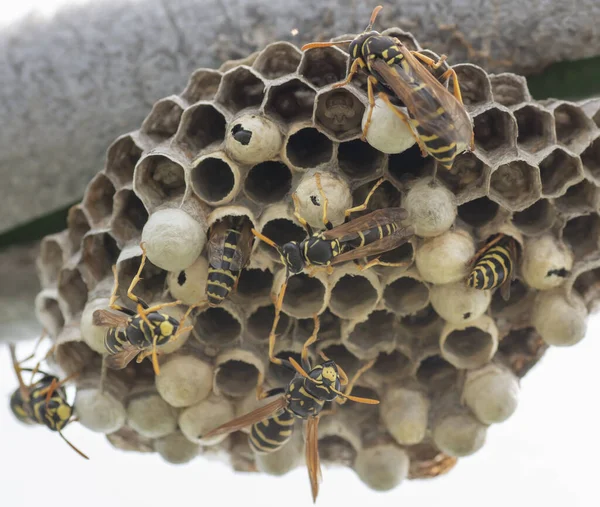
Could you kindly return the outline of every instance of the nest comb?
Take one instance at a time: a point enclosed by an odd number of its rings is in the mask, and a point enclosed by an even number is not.
[[[337,46],[304,52],[287,42],[277,42],[243,60],[225,63],[219,70],[198,69],[181,94],[158,100],[138,130],[119,136],[109,148],[105,166],[89,184],[82,202],[69,210],[67,230],[43,239],[38,267],[43,288],[36,300],[37,316],[57,344],[54,361],[68,373],[80,370],[75,406],[81,425],[106,435],[111,445],[127,451],[156,452],[169,462],[182,463],[200,456],[225,456],[235,470],[282,474],[304,463],[301,431],[276,454],[255,457],[243,432],[203,442],[195,436],[255,407],[254,386],[261,372],[272,386],[284,385],[290,377],[269,363],[266,343],[274,312],[271,293],[278,290],[283,272],[276,253],[257,241],[235,294],[219,306],[191,314],[192,331],[162,348],[161,375],[155,378],[147,361],[100,376],[104,330],[92,324],[93,311],[107,306],[113,282],[111,267],[115,263],[122,295],[138,268],[142,235],[148,246],[149,259],[136,293],[150,303],[178,297],[188,305],[203,298],[206,281],[206,237],[209,226],[226,216],[247,216],[255,228],[278,243],[303,239],[305,233],[294,217],[290,194],[298,191],[304,215],[312,226],[320,227],[321,208],[314,189],[314,172],[321,173],[333,222],[340,223],[344,209],[361,202],[373,183],[383,175],[386,181],[371,200],[371,209],[400,205],[409,210],[418,235],[388,257],[409,262],[411,266],[358,271],[351,265],[337,266],[333,274],[297,275],[290,280],[278,330],[277,354],[296,357],[312,329],[312,313],[321,313],[321,329],[317,346],[350,373],[365,359],[377,359],[373,368],[362,377],[354,394],[381,399],[380,406],[346,405],[321,421],[319,447],[323,462],[355,468],[360,479],[374,489],[391,489],[404,479],[434,477],[451,469],[458,459],[482,448],[488,426],[506,420],[516,408],[519,382],[549,346],[573,345],[584,337],[587,316],[598,300],[600,220],[598,213],[600,176],[599,104],[532,100],[523,77],[511,74],[489,75],[476,65],[455,64],[467,110],[473,119],[476,150],[458,156],[451,171],[439,170],[437,187],[430,186],[433,163],[414,146],[394,146],[387,154],[374,147],[386,129],[371,135],[370,144],[360,140],[361,124],[368,104],[363,81],[339,90],[330,86],[346,77],[349,56]],[[501,231],[517,240],[523,255],[508,302],[495,293],[466,288],[467,262],[485,237]],[[398,29],[386,29],[412,49],[421,49],[412,36]],[[377,106],[372,122],[375,133],[386,112]],[[170,308],[175,317],[185,308]]]

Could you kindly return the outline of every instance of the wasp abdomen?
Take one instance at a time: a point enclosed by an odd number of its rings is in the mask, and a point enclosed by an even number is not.
[[[206,292],[209,305],[216,306],[226,299],[233,288],[240,274],[240,270],[233,270],[231,267],[237,249],[240,236],[240,231],[233,229],[227,229],[223,247],[223,252],[217,265],[210,264],[208,269],[207,286]]]
[[[503,245],[495,245],[482,255],[474,267],[467,281],[467,285],[474,288],[483,290],[490,289],[500,286],[506,280],[510,277],[513,267],[513,263],[508,249]]]
[[[261,454],[266,454],[278,450],[291,438],[295,419],[293,413],[286,409],[281,414],[254,424],[251,428],[249,439],[249,443],[255,452]]]

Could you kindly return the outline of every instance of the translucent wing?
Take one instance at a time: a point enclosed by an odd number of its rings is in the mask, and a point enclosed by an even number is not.
[[[225,238],[227,233],[226,233],[228,226],[226,220],[221,220],[211,226],[207,251],[209,264],[214,267],[220,266],[223,255]]]
[[[500,287],[501,295],[506,302],[510,299],[510,294],[511,284],[514,280],[516,276],[516,269],[515,267],[518,261],[518,253],[516,244],[515,240],[511,239],[507,247],[511,258],[511,269],[503,283]]]
[[[399,64],[391,66],[381,59],[374,59],[370,64],[377,74],[381,76],[387,85],[402,101],[406,106],[412,117],[418,121],[421,127],[447,141],[470,145],[472,134],[472,126],[470,118],[463,105],[439,82],[423,64],[416,59],[406,47],[399,45],[400,49],[411,69],[418,78],[419,82],[426,84],[426,87],[416,93],[410,83],[414,84],[415,76],[407,74]],[[449,128],[443,117],[436,113],[439,107],[442,107],[451,118],[455,128]]]
[[[251,231],[251,223],[247,220],[242,223],[241,228],[236,228],[240,233],[237,239],[237,245],[232,258],[229,264],[229,268],[233,271],[240,271],[246,264],[249,258],[252,244],[254,237]],[[221,221],[212,226],[208,248],[208,256],[209,264],[213,267],[218,268],[222,266],[226,239],[228,235],[227,229],[229,229],[228,225],[226,221]],[[234,224],[231,228],[235,228]]]
[[[306,462],[310,479],[313,502],[315,502],[318,495],[319,485],[322,479],[318,447],[318,431],[319,417],[308,417],[306,428]]]
[[[390,235],[375,241],[365,246],[354,249],[336,256],[331,263],[333,265],[348,261],[381,254],[387,252],[396,248],[407,242],[414,234],[413,228],[409,226],[400,228]]]
[[[115,354],[111,355],[107,355],[105,359],[105,363],[108,368],[118,370],[123,369],[137,356],[141,349],[130,344],[126,344],[123,350]]]
[[[399,224],[408,217],[407,211],[402,208],[396,207],[394,208],[386,208],[377,210],[363,216],[353,219],[330,230],[323,232],[323,237],[328,240],[335,239],[342,241],[348,241],[357,238],[359,232],[363,232],[368,229],[380,226],[384,226],[393,222]]]
[[[273,401],[249,413],[232,420],[203,435],[201,435],[197,438],[210,438],[240,430],[270,417],[287,406],[287,401],[285,396],[281,396]]]
[[[129,318],[125,314],[113,312],[108,310],[98,309],[93,314],[93,324],[97,326],[112,327],[127,327],[129,322]]]

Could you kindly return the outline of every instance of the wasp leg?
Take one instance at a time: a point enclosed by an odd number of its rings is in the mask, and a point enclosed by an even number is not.
[[[386,267],[401,267],[410,265],[410,262],[391,262],[381,261],[379,257],[370,261],[366,264],[363,265],[357,264],[357,268],[361,271],[366,270],[378,265]]]
[[[349,84],[352,80],[354,76],[358,71],[360,66],[361,69],[367,66],[360,59],[356,59],[352,64],[350,69],[348,75],[344,81],[338,83],[333,85],[331,89],[339,88]]]
[[[54,392],[68,382],[79,375],[79,371],[72,374],[59,381],[54,377],[49,387],[39,392],[43,394],[45,390],[46,394],[45,405],[47,407],[51,397]]]
[[[289,276],[287,272],[286,273],[285,281],[284,281],[281,287],[277,298],[275,302],[275,315],[272,326],[269,336],[269,358],[272,363],[279,365],[284,365],[283,361],[275,356],[274,353],[276,338],[276,329],[279,322],[281,310]]]
[[[426,64],[434,69],[438,69],[445,61],[446,63],[447,55],[441,55],[437,62],[431,58],[423,54],[418,51],[411,51],[411,54]]]
[[[299,222],[305,229],[308,235],[312,236],[313,232],[311,227],[308,223],[300,214],[299,209],[300,209],[299,198],[295,192],[292,197],[294,204],[294,215]]]
[[[38,373],[41,363],[49,358],[54,352],[56,346],[54,345],[53,345],[44,356],[40,361],[38,361],[32,370],[31,375],[30,385],[34,384],[33,383],[34,376]]]
[[[373,359],[364,365],[357,371],[349,382],[347,380],[347,376],[344,371],[344,376],[346,377],[345,389],[343,393],[345,397],[341,398],[336,398],[336,402],[341,405],[345,403],[351,395],[351,393],[355,385],[359,378],[375,364],[376,360],[377,359]],[[338,365],[340,373],[343,371]]]
[[[368,93],[369,109],[362,135],[361,140],[366,141],[367,132],[370,126],[373,112],[375,105],[375,100],[373,90],[373,85],[377,83],[377,79],[369,75],[367,81],[367,89]]]
[[[377,189],[383,182],[385,178],[380,178],[371,189],[368,194],[363,203],[360,205],[350,208],[345,211],[345,217],[347,217],[351,214],[355,212],[362,211],[366,210],[369,202],[373,195]]]
[[[440,78],[445,80],[448,79],[452,79],[453,83],[453,93],[456,99],[463,105],[463,100],[459,84],[458,77],[454,69],[451,68],[444,72]]]
[[[327,230],[331,230],[333,228],[333,224],[328,220],[327,215],[328,203],[328,199],[325,194],[322,186],[320,177],[320,173],[315,173],[315,177],[316,185],[318,189],[322,199],[323,212],[322,216],[322,220],[324,225]]]
[[[18,365],[26,362],[30,360],[35,357],[37,351],[43,340],[47,335],[47,333],[45,329],[44,329],[41,335],[37,341],[31,354],[25,358],[18,361]]]
[[[301,353],[301,364],[302,368],[306,371],[310,371],[312,369],[308,355],[308,349],[311,345],[317,341],[320,324],[319,316],[316,313],[313,317],[314,323],[314,327],[312,335],[307,339],[303,346]]]
[[[129,310],[125,308],[120,305],[116,304],[116,301],[119,297],[117,293],[119,287],[117,273],[117,269],[116,265],[112,265],[112,269],[114,280],[113,290],[112,291],[109,302],[109,307],[114,310],[128,312]]]
[[[133,294],[133,290],[138,283],[141,279],[141,274],[145,264],[147,256],[146,249],[144,243],[141,243],[140,246],[142,250],[142,258],[138,270],[129,287],[127,292],[127,296],[133,301],[137,303],[143,303],[135,294]],[[145,306],[145,303],[142,305]]]
[[[427,150],[423,142],[414,130],[410,122],[406,117],[404,113],[395,106],[392,103],[386,93],[380,92],[378,95],[392,110],[408,127],[412,135],[419,147],[421,152],[422,157],[428,156]]]

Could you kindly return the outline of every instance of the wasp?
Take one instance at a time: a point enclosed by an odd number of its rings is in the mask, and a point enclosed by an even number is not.
[[[120,313],[102,309],[94,311],[93,318],[94,325],[108,327],[104,340],[104,344],[109,354],[104,359],[106,366],[112,369],[123,369],[136,357],[139,364],[145,358],[151,355],[155,375],[160,375],[160,370],[157,357],[157,346],[163,345],[175,339],[184,332],[189,331],[192,327],[181,327],[191,310],[202,303],[190,306],[179,322],[169,315],[160,312],[163,308],[176,306],[182,303],[179,300],[150,306],[132,292],[140,279],[146,260],[146,249],[142,243],[142,257],[139,268],[128,289],[127,297],[137,305],[136,312],[116,303],[117,298],[118,282],[116,266],[113,266],[114,284],[112,293],[109,302],[109,308]]]
[[[486,290],[500,287],[501,294],[504,300],[508,300],[510,296],[510,286],[515,274],[514,264],[517,260],[518,253],[515,240],[507,235],[501,233],[492,236],[480,250],[475,255],[471,263],[473,267],[471,272],[467,279],[467,286],[477,289]]]
[[[436,61],[417,51],[411,51],[397,38],[382,35],[372,29],[376,17],[383,6],[377,6],[373,11],[366,30],[351,40],[311,43],[303,46],[302,50],[348,44],[352,63],[346,79],[331,88],[338,88],[349,84],[360,69],[367,74],[367,85],[369,109],[363,132],[363,141],[367,134],[375,104],[375,92],[410,129],[424,157],[430,154],[435,160],[434,181],[438,163],[450,171],[456,156],[464,151],[474,149],[474,135],[470,117],[464,107],[457,75],[451,67],[437,79],[425,65],[436,71],[444,64],[447,56],[443,55]],[[441,83],[453,80],[453,94]],[[395,106],[406,106],[408,117],[400,110]]]
[[[243,215],[223,220],[212,226],[209,232],[208,257],[209,263],[206,294],[209,306],[214,307],[220,305],[237,286],[241,270],[248,262],[254,238],[251,232],[252,225],[249,219]]]
[[[16,358],[16,345],[10,344],[10,351],[13,367],[18,380],[19,386],[12,394],[10,400],[10,407],[12,412],[19,421],[32,425],[36,424],[43,425],[51,430],[56,431],[65,442],[83,458],[90,459],[78,449],[62,434],[62,430],[71,422],[75,421],[72,406],[68,403],[64,385],[78,375],[77,373],[69,376],[62,380],[55,376],[44,372],[39,369],[39,362],[34,369],[20,367],[25,360],[20,362]],[[24,370],[32,373],[30,385],[25,384],[22,374]],[[34,382],[34,377],[39,374],[43,376],[38,380]]]
[[[272,327],[269,342],[270,347],[269,356],[273,360],[275,330],[277,326],[289,276],[300,273],[307,267],[325,267],[330,271],[334,265],[344,262],[379,255],[402,245],[415,233],[411,226],[404,226],[400,223],[407,218],[408,214],[402,207],[379,209],[335,227],[327,218],[328,200],[321,185],[320,174],[316,172],[315,177],[317,187],[321,196],[323,211],[322,220],[326,230],[321,232],[315,232],[299,212],[299,201],[296,193],[292,196],[295,206],[294,215],[306,230],[308,236],[300,242],[292,241],[280,246],[254,229],[251,232],[258,238],[277,250],[286,270],[284,282],[277,297],[275,307],[275,318]],[[372,188],[362,204],[344,211],[347,219],[352,213],[366,210],[371,197],[384,180],[382,177]],[[383,262],[377,257],[363,265],[358,265],[359,269],[364,270],[376,265],[393,266],[405,265],[405,263],[397,263]]]
[[[359,403],[378,404],[378,400],[352,396],[351,391],[358,378],[374,364],[375,360],[368,362],[356,372],[351,381],[341,367],[321,353],[324,362],[313,367],[308,356],[308,348],[316,341],[319,329],[319,317],[314,316],[314,332],[304,344],[301,354],[301,365],[291,357],[287,360],[277,358],[277,363],[293,371],[295,375],[287,387],[262,391],[262,382],[259,382],[258,398],[263,399],[274,396],[279,396],[273,401],[247,414],[230,421],[200,437],[207,438],[230,433],[251,426],[249,440],[250,446],[258,453],[269,453],[281,448],[291,438],[294,426],[294,422],[298,419],[306,421],[306,460],[311,486],[313,501],[317,498],[321,474],[318,450],[318,425],[320,418],[325,412],[323,408],[328,401],[342,404],[349,400]]]

